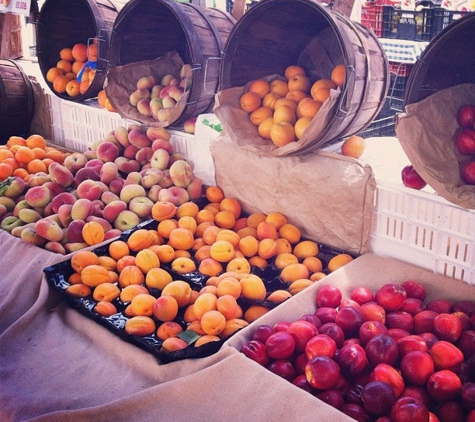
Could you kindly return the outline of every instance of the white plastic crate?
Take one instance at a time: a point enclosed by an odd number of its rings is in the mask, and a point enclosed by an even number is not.
[[[406,188],[405,186],[378,181],[373,206],[373,219],[369,245],[370,251],[378,255],[398,259],[432,271],[439,274],[475,285],[475,211],[462,208],[455,205],[432,193]]]
[[[96,141],[103,140],[108,133],[116,128],[125,124],[123,118],[118,114],[99,107],[93,103],[87,104],[63,100],[60,105],[62,126],[64,131],[64,146],[72,150],[83,152],[87,150]]]

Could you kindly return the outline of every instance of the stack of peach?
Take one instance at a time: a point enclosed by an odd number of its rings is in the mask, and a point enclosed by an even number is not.
[[[206,190],[207,205],[201,208],[196,203],[190,201],[177,206],[169,202],[157,202],[152,209],[153,225],[137,229],[126,239],[113,240],[108,246],[108,256],[97,256],[94,251],[78,251],[73,256],[71,262],[74,273],[67,279],[70,284],[66,292],[74,297],[92,297],[97,303],[93,311],[105,317],[121,312],[128,318],[125,328],[126,333],[141,336],[155,335],[163,341],[163,351],[173,351],[187,347],[188,343],[180,337],[184,328],[176,319],[183,314],[186,330],[196,332],[199,338],[195,346],[225,338],[270,310],[263,301],[269,301],[277,305],[353,259],[349,254],[337,254],[326,264],[318,257],[319,247],[315,241],[301,239],[301,231],[280,212],[258,213],[243,216],[240,201],[226,196],[218,186],[209,186]],[[264,268],[274,266],[283,284],[280,289],[268,291],[265,281],[253,271],[253,267]],[[194,290],[184,279],[197,271],[206,279],[201,290]],[[166,267],[183,279],[173,279]],[[125,305],[125,309],[118,309],[116,299]],[[247,306],[242,306],[242,300],[247,301]],[[158,298],[154,291],[160,291]]]
[[[71,97],[75,97],[83,94],[90,88],[95,76],[95,70],[89,67],[85,67],[87,61],[97,61],[98,55],[98,47],[96,39],[88,46],[81,43],[75,44],[72,48],[66,47],[61,50],[59,54],[59,59],[56,65],[48,70],[46,74],[46,78],[52,85],[52,90],[59,94],[66,94]],[[79,82],[78,76],[82,70],[82,75]]]
[[[263,79],[257,79],[250,82],[248,89],[240,98],[240,105],[243,110],[249,113],[250,120],[257,128],[259,134],[262,138],[271,140],[278,148],[301,138],[305,130],[330,95],[330,90],[339,88],[345,83],[346,71],[344,64],[339,64],[332,69],[332,74],[312,82],[302,67],[295,65],[288,66],[285,70],[284,78],[278,78],[268,82]]]

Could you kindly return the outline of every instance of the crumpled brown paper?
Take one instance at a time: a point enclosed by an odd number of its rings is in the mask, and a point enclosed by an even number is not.
[[[459,162],[468,161],[470,157],[459,154],[454,144],[454,135],[458,127],[456,118],[459,107],[464,104],[475,104],[475,84],[463,84],[442,90],[418,102],[406,106],[404,112],[397,116],[396,133],[403,149],[415,169],[420,175],[441,197],[459,206],[470,209],[475,209],[475,185],[465,185],[459,174]]]
[[[340,94],[340,89],[330,91],[330,98],[325,101],[317,114],[312,120],[310,124],[304,132],[302,138],[296,141],[281,147],[277,147],[271,140],[262,138],[258,133],[257,128],[249,119],[248,113],[241,109],[239,100],[241,95],[247,91],[248,84],[243,87],[237,87],[221,90],[215,97],[215,101],[214,112],[228,132],[230,137],[243,149],[260,155],[273,156],[285,156],[297,153],[310,145],[314,145],[319,139],[319,137],[324,131],[333,116],[333,111]],[[271,75],[262,79],[269,81],[280,78],[278,75]]]
[[[124,118],[140,122],[148,126],[159,127],[167,127],[179,119],[185,107],[189,91],[185,91],[170,114],[169,121],[161,122],[151,117],[140,114],[136,107],[130,105],[129,96],[137,89],[136,83],[142,76],[154,76],[159,79],[168,74],[179,75],[181,69],[184,64],[182,59],[178,53],[174,51],[165,54],[159,58],[137,62],[133,62],[123,65],[111,67],[108,72],[107,78],[104,84],[105,90],[107,97],[116,111]]]
[[[290,221],[301,229],[302,236],[330,246],[358,254],[367,252],[367,244],[371,227],[373,195],[376,189],[376,183],[371,167],[362,163],[358,160],[329,152],[309,153],[296,156],[278,157],[259,155],[242,147],[232,140],[226,132],[212,142],[210,147],[215,166],[215,175],[217,183],[223,190],[226,196],[239,198],[244,210],[249,213],[256,212],[268,213],[272,211],[282,212]]]

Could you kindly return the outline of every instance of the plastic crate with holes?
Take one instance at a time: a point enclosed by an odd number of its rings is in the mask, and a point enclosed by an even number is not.
[[[53,139],[54,143],[70,150],[83,152],[89,149],[93,142],[103,140],[109,132],[119,126],[125,125],[125,120],[118,114],[99,107],[96,99],[88,100],[82,103],[64,100],[54,95],[47,94],[48,104],[50,110]]]
[[[361,6],[361,24],[367,28],[372,29],[374,33],[378,37],[382,37],[383,13],[383,2],[364,2]]]
[[[370,251],[378,255],[398,259],[431,270],[436,273],[475,285],[475,211],[465,209],[455,205],[432,193],[410,189],[400,185],[378,181],[378,185],[373,202],[373,218],[369,244]]]
[[[415,11],[398,9],[392,6],[383,6],[382,29],[382,38],[409,40],[429,42],[446,27],[459,18],[471,12],[453,11],[438,7],[426,7],[420,10]]]

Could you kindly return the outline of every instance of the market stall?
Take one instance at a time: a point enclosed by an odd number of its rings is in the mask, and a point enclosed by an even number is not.
[[[0,188],[0,419],[7,421],[75,421],[226,420],[410,422],[475,422],[475,190],[459,171],[474,155],[456,146],[460,131],[469,139],[475,117],[473,51],[464,41],[474,35],[474,13],[439,8],[401,9],[394,4],[364,3],[351,12],[343,1],[327,6],[308,0],[266,0],[222,6],[153,0],[71,2],[76,14],[63,13],[54,0],[46,0],[39,11],[38,58],[0,62],[0,93],[12,102],[17,119],[8,121],[1,105]],[[34,107],[34,113],[24,116],[22,103]],[[465,106],[468,110],[461,121],[457,113]],[[361,10],[361,24],[351,19]],[[461,65],[450,63],[462,53]]]

